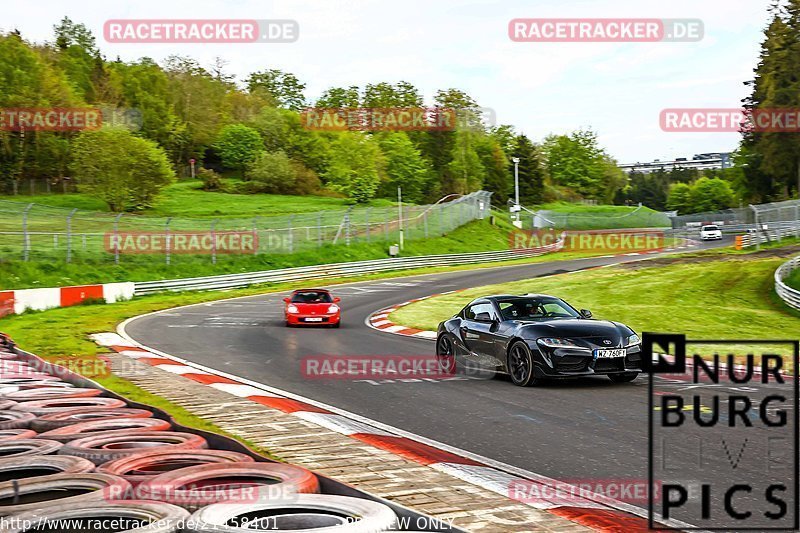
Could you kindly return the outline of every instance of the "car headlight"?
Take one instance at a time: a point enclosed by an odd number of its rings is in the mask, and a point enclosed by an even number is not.
[[[552,348],[556,348],[571,347],[579,348],[580,347],[569,339],[559,338],[537,338],[537,343],[544,346]]]
[[[633,346],[641,344],[641,340],[639,336],[637,334],[633,334],[627,338],[626,345],[627,346]]]
[[[327,311],[327,313],[333,314],[339,311],[339,307],[337,305],[333,304],[331,305],[330,305]]]
[[[298,313],[298,308],[294,305],[291,304],[287,306],[287,312],[290,313]]]

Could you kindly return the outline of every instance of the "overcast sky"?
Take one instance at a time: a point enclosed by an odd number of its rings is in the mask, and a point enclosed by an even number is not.
[[[330,86],[364,85],[371,82],[407,80],[419,88],[429,102],[436,89],[455,87],[470,93],[482,106],[494,109],[499,123],[509,123],[539,142],[548,133],[566,133],[578,128],[594,128],[604,146],[620,163],[691,156],[696,153],[732,150],[740,137],[734,133],[669,133],[659,130],[659,112],[664,108],[737,107],[748,91],[742,82],[751,79],[768,16],[766,0],[672,0],[668,2],[647,2],[640,0],[461,0],[273,0],[67,1],[40,0],[31,2],[7,1],[0,4],[0,30],[19,29],[27,40],[52,40],[52,27],[64,15],[87,25],[96,35],[100,49],[109,58],[132,60],[145,56],[160,60],[172,54],[190,55],[208,67],[217,55],[229,61],[228,70],[242,81],[250,72],[273,67],[292,72],[308,85],[306,96],[313,99]],[[103,24],[107,19],[205,18],[294,19],[300,24],[300,39],[292,44],[114,44],[103,41]],[[519,43],[509,40],[507,25],[512,18],[551,18],[698,18],[704,21],[705,39],[692,43]]]

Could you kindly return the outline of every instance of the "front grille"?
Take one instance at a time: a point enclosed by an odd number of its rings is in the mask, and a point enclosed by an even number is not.
[[[569,372],[576,372],[585,371],[587,366],[587,362],[586,358],[581,358],[577,359],[565,360],[563,359],[556,362],[556,370],[560,371]]]
[[[633,369],[641,369],[642,365],[641,354],[639,353],[632,354],[628,354],[625,359],[626,359],[626,367]]]
[[[624,358],[620,357],[618,358],[600,358],[595,361],[594,366],[594,370],[598,372],[619,371],[624,370]]]

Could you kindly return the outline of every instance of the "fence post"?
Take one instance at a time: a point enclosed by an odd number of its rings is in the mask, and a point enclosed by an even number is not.
[[[424,210],[422,216],[423,216],[424,236],[427,239],[429,235],[428,230],[428,219],[427,210]]]
[[[216,264],[217,260],[217,251],[216,234],[215,230],[218,219],[214,219],[211,224],[210,230],[211,234],[212,242],[212,264]]]
[[[289,253],[293,253],[293,230],[292,225],[293,215],[288,216],[288,243],[287,241],[288,247],[288,251]]]
[[[370,241],[370,214],[371,208],[367,208],[365,212],[365,218],[366,238],[366,242],[369,243]]]
[[[438,216],[438,232],[440,235],[444,235],[443,210],[443,206],[444,205],[440,204],[437,206]]]
[[[71,225],[73,216],[77,212],[77,208],[74,208],[67,217],[67,232],[66,236],[67,240],[66,261],[67,263],[71,263],[72,244],[71,237]]]
[[[322,226],[322,212],[318,212],[317,217],[317,232],[318,248],[322,247],[323,243]]]
[[[253,220],[253,225],[254,249],[254,255],[258,255],[260,246],[259,247],[258,228],[258,224],[259,216],[255,216]]]
[[[796,237],[800,238],[800,203],[796,204],[795,205],[795,229]]]
[[[345,242],[346,246],[350,246],[351,237],[350,218],[350,214],[349,209],[345,216],[344,220],[345,230]]]
[[[114,220],[114,232],[115,252],[114,250],[115,256],[115,264],[119,264],[120,254],[119,226],[119,222],[124,213],[119,213]]]
[[[171,239],[170,230],[170,224],[172,217],[167,217],[165,224],[165,260],[167,265],[170,265],[171,260],[171,256],[170,252],[171,244],[170,237]]]
[[[33,207],[34,203],[29,203],[26,207],[23,212],[23,219],[22,223],[23,235],[23,259],[25,262],[29,261],[30,249],[30,237],[27,228],[27,220],[29,211]]]

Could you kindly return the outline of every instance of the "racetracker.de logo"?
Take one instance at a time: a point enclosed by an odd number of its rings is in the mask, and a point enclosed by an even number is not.
[[[610,253],[629,253],[653,251],[661,251],[664,247],[664,232],[659,230],[606,230],[584,231],[559,231],[551,229],[542,229],[538,230],[516,230],[509,235],[511,250],[523,252],[533,250],[539,250],[544,247],[556,244],[560,239],[564,240],[562,251],[586,251]]]
[[[669,132],[725,132],[796,133],[800,132],[800,108],[765,108],[749,110],[738,108],[669,108],[661,111],[659,121],[662,131]]]
[[[311,130],[342,131],[449,131],[455,130],[460,118],[456,110],[444,108],[408,107],[388,107],[384,108],[309,108],[301,111],[301,123],[304,128]]]
[[[704,33],[704,23],[698,19],[662,19],[590,18],[518,18],[510,21],[508,25],[508,35],[511,40],[517,42],[694,42],[702,40]]]
[[[169,252],[175,254],[255,254],[258,248],[258,238],[256,233],[251,231],[190,232],[180,231],[166,233],[162,232],[138,232],[116,233],[110,232],[105,234],[104,243],[106,251],[110,253],[133,254],[161,254]]]
[[[105,22],[103,31],[105,40],[110,43],[226,43],[230,44],[245,43],[288,43],[297,41],[299,37],[299,25],[297,21],[285,19],[279,20],[227,19],[113,19]]]
[[[47,107],[31,108],[0,108],[0,130],[7,131],[79,131],[100,129],[103,123],[103,115],[101,110],[97,108],[75,108]]]
[[[443,364],[433,355],[403,355],[345,356],[324,355],[304,357],[301,361],[301,375],[307,379],[369,380],[402,379],[439,379],[452,378],[455,374],[453,368]]]

